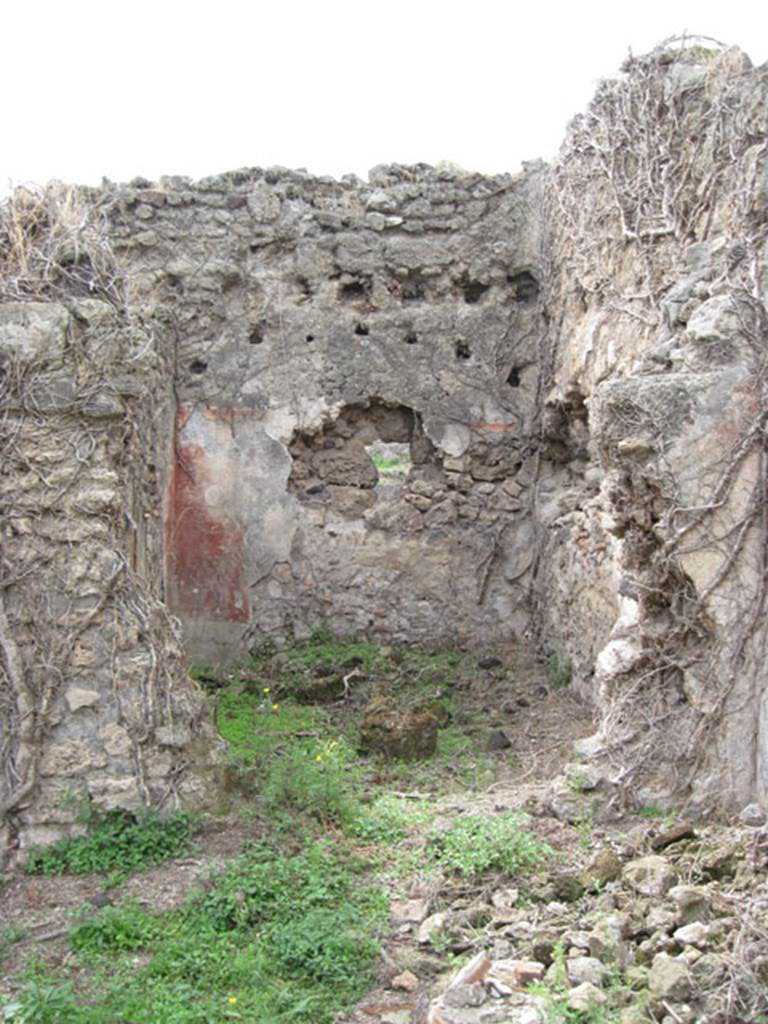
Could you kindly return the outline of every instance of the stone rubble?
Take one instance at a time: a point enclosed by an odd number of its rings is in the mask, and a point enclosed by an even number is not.
[[[453,902],[447,894],[442,909],[426,917],[426,900],[393,901],[393,924],[408,922],[408,932],[399,931],[395,944],[388,947],[387,962],[409,966],[389,974],[389,981],[344,1022],[385,1022],[393,1012],[406,1024],[546,1024],[555,1005],[575,1013],[610,1012],[618,1024],[647,1024],[648,1020],[690,1024],[743,1020],[723,1014],[723,979],[737,979],[730,997],[755,1015],[768,1012],[768,856],[757,867],[750,864],[747,853],[760,833],[756,828],[702,826],[696,838],[682,841],[662,856],[652,853],[637,858],[618,830],[612,829],[613,843],[592,854],[589,864],[615,858],[624,867],[609,881],[594,880],[578,900],[567,905],[551,899],[552,876],[519,881],[519,886],[484,889],[472,918],[481,926],[468,924],[465,897]],[[437,973],[441,960],[429,938],[449,936],[449,948],[465,951],[466,963],[452,974]],[[702,850],[714,866],[729,852],[731,873],[717,876],[702,868]],[[738,914],[745,914],[754,926],[744,946],[738,927]],[[407,1007],[391,998],[398,992],[411,995]],[[644,843],[650,847],[655,831],[646,825]],[[669,884],[681,877],[697,880]]]

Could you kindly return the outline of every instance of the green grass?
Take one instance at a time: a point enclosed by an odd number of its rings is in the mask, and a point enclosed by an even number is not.
[[[402,476],[406,475],[410,468],[411,464],[407,461],[399,457],[372,453],[371,458],[379,473],[386,476]]]
[[[70,941],[77,966],[89,979],[82,988],[91,995],[75,1000],[65,980],[50,970],[30,979],[8,1020],[50,1022],[100,1022],[129,1021],[133,1024],[213,1024],[230,1020],[330,1024],[337,1014],[354,1003],[372,981],[379,946],[378,937],[388,916],[388,900],[366,875],[367,864],[347,850],[318,841],[289,856],[267,846],[257,846],[229,865],[209,890],[194,893],[180,910],[155,915],[132,900],[106,909],[71,929]]]
[[[282,670],[283,674],[315,668],[324,665],[350,669],[358,666],[369,672],[384,660],[380,647],[375,643],[367,641],[346,641],[328,637],[324,631],[318,631],[314,642],[293,648],[283,653],[286,663],[286,668]]]
[[[234,760],[247,765],[257,765],[264,762],[279,749],[284,748],[302,737],[305,733],[326,734],[330,729],[327,714],[320,708],[296,705],[289,700],[281,700],[273,687],[265,687],[257,694],[245,691],[232,690],[223,692],[218,700],[216,714],[217,725],[221,735],[230,745]]]
[[[340,641],[319,630],[311,642],[280,654],[264,652],[214,694],[216,723],[228,746],[228,770],[241,792],[243,815],[257,822],[263,837],[190,896],[183,908],[159,914],[131,899],[75,921],[70,933],[72,960],[68,969],[37,968],[29,973],[24,991],[4,1013],[19,1024],[115,1024],[216,1024],[234,1020],[284,1024],[328,1024],[357,1001],[373,982],[380,933],[387,923],[389,906],[381,885],[399,891],[408,873],[429,870],[478,876],[493,871],[522,872],[546,853],[516,816],[467,817],[450,830],[430,831],[435,796],[493,782],[496,761],[476,748],[483,728],[462,680],[475,661],[447,651],[385,648],[366,640]],[[35,872],[92,871],[102,873],[103,885],[188,848],[193,824],[183,815],[164,820],[113,814],[92,817],[87,836],[34,852],[28,868]],[[367,697],[377,687],[407,707],[435,703],[449,714],[432,759],[408,764],[357,754],[357,730]],[[331,706],[298,705],[291,695],[302,680],[315,678],[321,665],[345,674],[358,667],[357,685],[369,688]],[[427,794],[425,799],[403,797],[401,790]],[[77,987],[68,983],[76,970]]]
[[[94,814],[90,818],[86,836],[59,840],[45,848],[30,850],[25,869],[30,874],[42,875],[103,873],[116,869],[131,872],[187,853],[196,828],[191,816],[184,812],[175,812],[165,817],[150,811],[143,811],[135,815],[120,811],[113,811],[102,814]]]
[[[435,864],[464,876],[477,877],[490,872],[503,872],[509,875],[525,874],[542,865],[549,859],[553,851],[525,827],[527,820],[524,815],[510,812],[496,815],[470,815],[459,818],[449,827],[434,830],[428,834],[427,856]]]
[[[566,655],[562,655],[554,653],[547,659],[546,666],[547,672],[551,685],[556,689],[565,688],[571,684],[573,672],[573,665],[571,659]]]
[[[389,794],[385,794],[375,799],[371,804],[360,806],[355,817],[350,820],[348,830],[352,836],[365,842],[388,845],[399,842],[413,829],[430,823],[434,817],[434,811],[426,800],[413,800]]]

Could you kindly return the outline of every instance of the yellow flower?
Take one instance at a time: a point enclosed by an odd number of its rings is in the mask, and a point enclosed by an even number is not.
[[[321,755],[316,755],[315,760],[315,761],[319,763],[322,759]]]
[[[273,704],[272,707],[272,711],[274,712],[278,712],[279,710],[279,705],[277,704]]]
[[[229,996],[227,1000],[228,1004],[232,1005],[236,1004],[238,1000],[236,996]]]
[[[264,694],[269,694],[270,690],[270,688],[269,687],[266,687],[262,689]]]

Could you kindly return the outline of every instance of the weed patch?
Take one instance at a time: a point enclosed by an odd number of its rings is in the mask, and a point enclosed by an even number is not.
[[[153,812],[145,811],[135,816],[125,812],[115,811],[91,816],[87,835],[58,841],[45,848],[31,850],[26,865],[27,873],[40,875],[103,873],[115,869],[134,871],[180,856],[188,851],[195,828],[192,818],[185,812],[176,812],[164,818]]]
[[[547,673],[551,684],[553,688],[558,689],[566,687],[570,685],[572,679],[573,667],[571,659],[567,656],[560,655],[555,653],[548,658],[546,664]]]
[[[378,932],[386,921],[388,901],[367,879],[365,862],[318,842],[288,856],[266,846],[256,846],[230,865],[209,890],[194,894],[180,910],[154,916],[132,901],[106,910],[71,930],[71,945],[82,968],[91,970],[100,992],[98,999],[60,1019],[98,1021],[129,1020],[134,1024],[212,1024],[232,1020],[329,1024],[338,1013],[353,1003],[371,981],[378,948]],[[136,968],[138,950],[145,966]],[[106,973],[97,975],[100,962]]]
[[[547,860],[552,853],[551,848],[527,829],[525,816],[513,812],[493,816],[471,815],[457,819],[449,828],[433,830],[428,836],[427,853],[434,864],[464,876],[476,877],[492,871],[500,871],[510,875],[525,874]]]

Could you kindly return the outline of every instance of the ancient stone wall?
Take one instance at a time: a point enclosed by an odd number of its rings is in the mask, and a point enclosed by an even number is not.
[[[211,737],[204,699],[184,671],[179,631],[161,600],[161,525],[157,462],[167,424],[159,412],[167,403],[167,370],[155,351],[151,334],[103,299],[73,298],[63,301],[16,301],[0,305],[1,444],[0,503],[2,510],[2,590],[0,594],[0,812],[0,860],[29,846],[81,830],[84,809],[167,807],[205,799],[193,763]]]
[[[738,804],[768,792],[768,691],[765,667],[766,507],[765,437],[766,415],[768,129],[768,71],[752,68],[742,52],[695,49],[657,52],[629,63],[622,78],[602,84],[588,112],[574,123],[550,181],[547,199],[550,259],[547,304],[552,316],[552,373],[543,416],[545,436],[586,453],[589,470],[573,510],[549,523],[541,562],[539,635],[572,659],[576,685],[595,703],[602,724],[590,748],[601,750],[624,797],[642,803],[691,801],[701,809]],[[589,423],[586,447],[581,440],[582,423]]]
[[[282,643],[324,627],[340,635],[365,632],[400,641],[475,644],[506,641],[523,632],[529,622],[540,341],[543,331],[540,301],[542,164],[516,177],[491,178],[427,168],[380,167],[366,184],[352,178],[339,182],[282,170],[241,172],[194,184],[177,178],[102,195],[117,253],[128,268],[133,300],[152,321],[175,365],[177,412],[174,458],[167,479],[167,588],[170,607],[182,620],[195,659],[227,664],[268,640]],[[408,445],[410,469],[404,479],[380,478],[367,449],[378,443]]]

